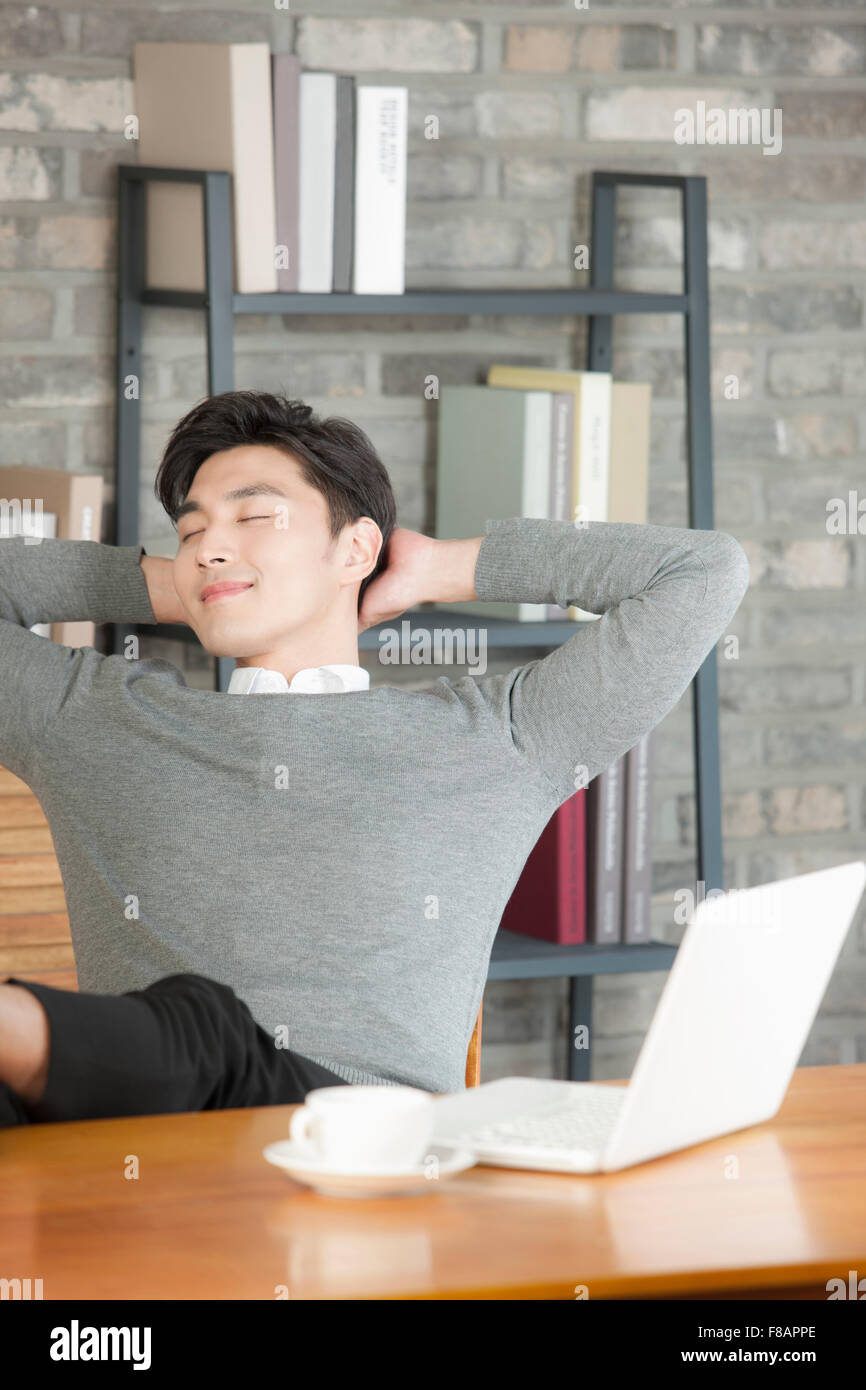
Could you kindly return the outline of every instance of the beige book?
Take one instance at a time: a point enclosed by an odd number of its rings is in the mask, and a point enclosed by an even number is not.
[[[239,294],[277,291],[275,192],[270,52],[268,43],[166,43],[138,42],[134,44],[135,111],[139,122],[139,164],[230,172],[233,220],[234,288]],[[146,287],[204,292],[205,284],[203,188],[181,183],[152,183],[146,186]]]
[[[608,494],[608,521],[647,524],[648,514],[651,387],[648,383],[614,382],[612,388],[610,463]]]

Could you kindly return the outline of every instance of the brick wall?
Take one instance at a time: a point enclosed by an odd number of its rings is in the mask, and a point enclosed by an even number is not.
[[[190,3],[170,12],[145,0],[0,6],[0,442],[7,461],[103,470],[111,491],[113,461],[114,165],[137,157],[121,130],[132,108],[131,53],[135,39],[268,40],[273,51],[295,50],[306,64],[409,85],[411,98],[408,284],[418,286],[556,286],[586,282],[572,267],[574,245],[589,241],[587,171],[604,168],[702,173],[709,177],[716,525],[738,536],[753,562],[753,586],[720,649],[726,887],[740,887],[862,856],[866,842],[866,546],[858,533],[827,534],[827,502],[866,489],[864,366],[866,362],[866,30],[863,9],[817,0],[619,6],[605,3],[400,3]],[[436,406],[424,398],[424,378],[435,372],[443,383],[477,381],[492,359],[583,366],[584,326],[564,318],[396,318],[236,320],[236,385],[291,390],[327,413],[348,413],[368,429],[392,472],[402,525],[433,529]],[[615,373],[654,385],[651,521],[685,525],[681,323],[661,316],[615,322]],[[169,428],[206,389],[202,319],[193,310],[145,312],[143,539],[151,550],[171,553],[172,533],[151,496],[153,471]],[[483,1074],[563,1074],[568,1044],[564,982],[492,984],[485,1006]],[[689,698],[657,730],[654,915],[657,936],[677,941],[672,894],[695,881]],[[673,193],[635,191],[621,198],[617,254],[623,288],[678,287],[678,212]],[[866,925],[860,913],[803,1056],[806,1063],[866,1061]],[[627,1075],[665,978],[655,974],[602,978],[596,987],[594,1075]],[[672,137],[674,110],[698,103],[783,110],[783,150],[766,157],[758,146],[678,145]],[[176,645],[151,642],[143,650],[186,664],[190,683],[210,684],[210,665]],[[508,670],[528,654],[506,651],[490,670]],[[439,117],[439,139],[424,138],[427,115]]]

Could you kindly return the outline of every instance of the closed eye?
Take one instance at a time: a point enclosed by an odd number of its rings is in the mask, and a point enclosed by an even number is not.
[[[264,515],[240,518],[239,521],[246,521],[258,519],[271,519],[272,514],[266,514]],[[189,532],[181,539],[181,543],[185,543],[187,540],[200,533],[199,530],[195,532]]]

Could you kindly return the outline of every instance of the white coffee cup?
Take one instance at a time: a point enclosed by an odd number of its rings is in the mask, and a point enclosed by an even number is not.
[[[411,1167],[421,1161],[431,1140],[435,1117],[432,1094],[410,1086],[347,1085],[314,1089],[307,1094],[304,1105],[294,1112],[290,1121],[290,1139],[319,1160],[343,1172],[389,1167]]]

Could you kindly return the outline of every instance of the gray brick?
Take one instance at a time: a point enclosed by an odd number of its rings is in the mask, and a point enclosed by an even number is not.
[[[112,400],[113,358],[86,356],[30,356],[0,357],[0,397],[6,405],[21,408],[50,406],[55,409],[67,406],[84,406],[106,404]]]
[[[440,355],[434,349],[427,353],[383,354],[381,369],[382,392],[386,395],[414,396],[424,400],[425,378],[431,375],[438,376],[440,386],[485,384],[492,358],[487,354],[480,356],[467,352],[456,352]],[[552,358],[541,359],[538,354],[516,354],[506,351],[496,353],[496,361],[516,365],[554,366]]]
[[[718,460],[733,459],[747,461],[756,458],[802,462],[807,460],[850,457],[858,450],[858,424],[856,415],[835,410],[830,414],[816,412],[787,415],[760,415],[741,412],[718,412],[714,422],[714,447]]]
[[[601,88],[589,93],[585,100],[585,132],[588,138],[604,140],[669,141],[672,153],[681,148],[673,142],[677,111],[682,108],[695,109],[698,101],[707,99],[707,88],[657,87],[630,87]],[[713,91],[713,104],[726,108],[754,105],[747,91],[718,89]],[[702,148],[703,167],[706,163],[705,152]],[[763,164],[774,162],[762,156]]]
[[[107,149],[81,149],[79,153],[79,185],[81,194],[87,197],[92,197],[114,201],[117,197],[117,164],[138,164],[138,142],[121,139],[117,144]]]
[[[273,34],[272,17],[267,12],[259,13],[253,8],[238,12],[222,9],[204,9],[175,13],[160,13],[149,7],[141,9],[119,10],[102,9],[95,13],[84,10],[82,17],[81,51],[88,55],[130,58],[135,41],[161,42],[172,41],[225,42],[270,42]]]
[[[827,348],[811,350],[786,349],[770,352],[767,362],[766,389],[769,395],[779,397],[791,397],[840,393],[842,383],[842,361],[839,353]]]
[[[858,396],[862,399],[866,393],[863,386],[866,381],[866,350],[862,348],[853,351],[849,350],[843,354],[842,363],[842,395]]]
[[[866,70],[866,30],[860,26],[850,25],[818,26],[811,23],[800,26],[770,25],[764,28],[742,25],[698,25],[696,29],[696,67],[699,72],[755,76],[767,74],[806,74],[814,76],[843,76],[861,74]]]
[[[488,139],[540,137],[558,135],[561,130],[561,109],[554,96],[541,92],[520,93],[506,91],[478,93],[475,100],[478,135]]]
[[[0,455],[6,465],[42,466],[52,468],[64,467],[66,462],[66,427],[63,421],[11,420],[7,410],[5,418],[0,419]],[[12,403],[4,398],[4,403],[8,406]]]
[[[236,354],[236,388],[272,391],[285,391],[287,395],[304,399],[308,397],[347,398],[347,403],[364,394],[364,366],[361,354],[348,352],[291,353],[287,352],[245,352]],[[171,361],[171,396],[192,401],[207,392],[206,363],[201,355],[190,358],[179,358]]]
[[[810,721],[801,727],[773,727],[766,731],[766,756],[768,765],[774,767],[838,765],[851,767],[866,766],[866,725],[838,721],[831,723],[825,721],[817,722]]]
[[[105,270],[113,267],[116,255],[116,225],[113,217],[81,216],[70,213],[40,218],[34,236],[26,237],[22,247],[19,264],[26,268],[41,268],[57,270]]]
[[[16,131],[48,131],[121,132],[124,117],[132,108],[132,87],[128,79],[121,77],[68,77],[45,73],[0,72],[0,129]]]
[[[833,327],[846,330],[860,328],[863,323],[863,290],[849,286],[781,285],[770,287],[719,285],[712,284],[711,307],[713,328],[717,332],[808,332]]]
[[[721,147],[701,147],[701,155],[694,172],[707,174],[711,199],[723,198],[734,201],[793,201],[821,205],[830,202],[855,203],[866,197],[866,159],[838,154],[824,156],[818,153],[798,154],[784,146],[780,157],[766,157],[755,147],[741,147],[735,156],[721,152]]]
[[[810,268],[825,269],[848,268],[866,268],[866,219],[847,219],[820,223],[814,220],[775,220],[766,224],[761,231],[758,245],[760,264],[769,269],[780,270]]]
[[[513,24],[506,29],[503,64],[505,71],[559,73],[568,71],[599,72],[638,70],[673,69],[676,64],[676,34],[672,27],[649,24],[611,25],[553,25]]]
[[[842,92],[820,91],[812,87],[807,90],[784,90],[775,92],[775,103],[783,109],[783,137],[802,137],[835,141],[861,138],[866,130],[866,95],[862,92]]]
[[[444,141],[451,139],[477,135],[478,131],[476,93],[461,91],[429,90],[413,81],[408,93],[408,127],[410,136],[424,137],[427,117],[436,116],[439,122],[439,140]]]
[[[798,478],[796,487],[792,488],[790,480],[768,478],[763,482],[767,516],[775,523],[809,525],[814,536],[816,525],[826,534],[827,506],[832,499],[843,497],[847,505],[848,490],[862,484],[862,468],[857,460],[846,469],[834,468],[831,475],[816,474],[812,476]],[[799,612],[793,615],[796,622],[802,621]]]
[[[682,348],[655,348],[615,350],[613,371],[615,379],[651,382],[654,398],[680,398],[682,393],[684,356]]]
[[[24,145],[0,146],[0,202],[42,201],[62,198],[62,150]]]
[[[479,40],[478,25],[456,20],[411,19],[390,17],[375,19],[320,18],[304,17],[298,20],[296,47],[304,68],[361,72],[473,72],[478,68]]]
[[[852,601],[850,594],[831,603],[825,593],[820,595],[820,607],[806,613],[799,604],[794,610],[787,604],[762,608],[761,617],[762,644],[768,647],[777,646],[828,644],[841,647],[866,643],[866,607],[858,597]],[[832,496],[829,488],[826,495]]]
[[[554,233],[552,228],[528,221],[494,216],[426,217],[421,222],[409,209],[406,254],[406,270],[480,267],[486,270],[515,268],[546,269],[554,263]]]
[[[421,153],[410,152],[407,163],[408,196],[410,201],[451,197],[468,198],[481,196],[483,189],[483,156],[477,155],[440,153],[435,151]]]
[[[64,47],[60,16],[56,11],[33,5],[27,7],[3,4],[0,8],[0,58],[9,58],[54,56],[62,51]]]
[[[86,285],[73,289],[73,324],[76,335],[113,339],[116,329],[116,312],[117,306],[116,295],[104,286]],[[144,340],[149,342],[150,336],[145,326],[143,333]],[[190,310],[191,314],[195,313],[200,322],[202,317],[201,312]]]
[[[0,287],[0,339],[45,339],[51,336],[53,317],[53,296],[50,292],[36,289],[20,289]]]
[[[485,990],[482,1032],[482,1047],[554,1038],[557,1032],[558,1014],[564,1007],[567,999],[565,982],[559,979],[539,979],[523,981],[492,981]]]
[[[743,545],[750,560],[750,583],[752,589],[817,590],[821,589],[840,590],[852,585],[854,571],[853,542],[846,537],[829,536],[825,533],[818,539],[774,540],[762,541],[744,540]],[[822,507],[815,523],[824,530],[826,515]]]
[[[645,216],[639,219],[623,218],[617,222],[616,261],[618,267],[645,266],[678,266],[682,264],[682,226],[679,218]],[[713,218],[708,223],[708,258],[711,269],[740,270],[748,264],[750,235],[749,223],[745,219]]]

